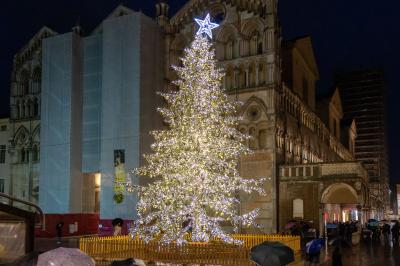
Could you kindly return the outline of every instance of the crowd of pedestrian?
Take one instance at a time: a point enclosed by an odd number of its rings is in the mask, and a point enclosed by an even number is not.
[[[346,241],[350,244],[352,243],[352,239],[353,233],[357,232],[359,229],[358,230],[359,225],[358,221],[348,221],[344,223],[343,222],[339,222],[337,226],[338,230],[338,235],[342,240]]]
[[[392,242],[394,246],[399,245],[400,227],[400,223],[396,220],[391,222],[385,221],[379,223],[367,223],[366,227],[363,230],[363,238],[368,241],[368,240],[377,241],[381,241],[383,236],[383,239],[384,243],[388,243]]]

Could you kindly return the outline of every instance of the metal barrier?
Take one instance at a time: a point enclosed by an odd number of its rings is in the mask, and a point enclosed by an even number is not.
[[[210,243],[190,242],[184,245],[168,244],[161,244],[154,241],[146,243],[138,238],[133,239],[128,236],[90,237],[80,239],[79,245],[81,250],[97,260],[113,260],[129,258],[133,258],[170,263],[192,263],[203,264],[255,266],[256,265],[249,260],[250,250],[252,246],[259,244],[265,241],[278,241],[290,247],[297,253],[300,251],[300,236],[270,235],[234,234],[233,238],[244,241],[243,245],[238,246],[226,244],[218,240],[211,241]]]
[[[41,224],[40,224],[43,231],[45,230],[45,216],[42,210],[38,205],[31,202],[14,197],[14,196],[3,193],[0,192],[0,197],[6,198],[10,200],[10,204],[8,205],[13,206],[14,201],[30,206],[35,208],[37,212],[40,216],[41,222]]]

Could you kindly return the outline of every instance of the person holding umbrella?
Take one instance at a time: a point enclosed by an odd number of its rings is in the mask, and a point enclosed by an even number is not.
[[[261,266],[284,266],[289,264],[295,260],[294,251],[289,247],[279,242],[267,241],[262,243],[251,248],[251,255],[250,259],[258,265]]]
[[[309,265],[317,265],[319,264],[320,254],[321,249],[325,246],[325,239],[321,238],[317,239],[315,239],[310,241],[306,244],[305,251],[305,252],[310,263]]]
[[[382,232],[383,230],[384,239],[385,243],[389,242],[390,229],[390,225],[387,222],[386,220],[383,225],[383,229]]]

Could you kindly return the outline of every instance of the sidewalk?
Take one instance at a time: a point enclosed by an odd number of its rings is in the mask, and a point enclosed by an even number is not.
[[[81,237],[65,237],[67,238],[62,238],[61,244],[57,244],[57,238],[36,238],[35,241],[35,251],[39,252],[43,252],[51,250],[60,247],[75,248],[79,248],[79,238]]]

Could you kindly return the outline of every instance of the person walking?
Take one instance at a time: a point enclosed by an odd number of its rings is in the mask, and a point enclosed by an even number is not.
[[[393,243],[394,245],[398,245],[399,236],[399,232],[400,228],[399,223],[400,222],[396,221],[391,230],[392,232]]]
[[[341,254],[339,246],[336,246],[332,254],[332,266],[343,266],[342,261],[342,254]]]
[[[56,226],[57,242],[57,244],[61,244],[62,242],[62,228],[64,224],[61,220]]]
[[[383,226],[382,233],[383,231],[384,239],[385,243],[388,243],[389,242],[390,226],[388,223],[385,223]]]

